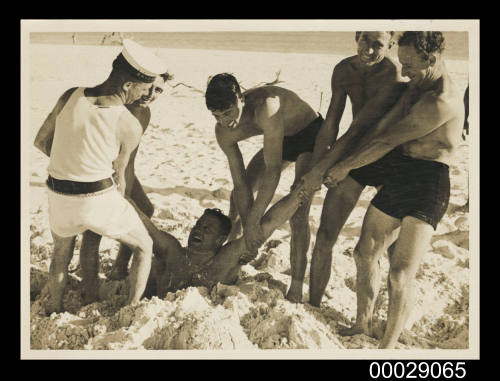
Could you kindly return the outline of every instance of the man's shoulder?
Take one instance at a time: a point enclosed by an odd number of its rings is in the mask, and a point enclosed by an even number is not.
[[[136,107],[128,105],[126,105],[126,107],[130,112],[140,123],[144,131],[146,130],[149,124],[149,122],[151,118],[151,111],[149,107]]]

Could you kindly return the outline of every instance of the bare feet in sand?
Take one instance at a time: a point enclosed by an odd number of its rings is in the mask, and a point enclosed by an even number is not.
[[[351,327],[348,327],[340,326],[338,330],[338,333],[343,336],[351,336],[359,334],[364,334],[371,337],[371,333],[369,329],[356,324]]]

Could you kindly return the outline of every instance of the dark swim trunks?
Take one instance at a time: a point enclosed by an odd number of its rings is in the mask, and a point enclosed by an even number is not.
[[[407,216],[415,217],[429,224],[436,230],[437,225],[444,215],[447,209],[450,195],[449,167],[443,163],[432,161],[412,158],[402,154],[400,149],[396,148],[377,161],[364,167],[350,171],[349,176],[361,185],[382,186],[371,202],[376,207],[383,212],[397,219],[402,219]]]
[[[283,142],[282,159],[288,161],[295,162],[300,154],[307,152],[313,152],[315,143],[315,140],[319,130],[323,122],[323,117],[320,115],[306,127],[293,136],[284,136]]]

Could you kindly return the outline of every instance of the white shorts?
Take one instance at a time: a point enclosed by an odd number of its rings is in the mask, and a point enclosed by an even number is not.
[[[141,229],[147,232],[134,207],[120,194],[115,185],[113,187],[97,193],[82,195],[72,195],[55,192],[48,188],[49,221],[51,230],[60,237],[71,237],[89,230],[106,237],[117,239],[135,229]]]

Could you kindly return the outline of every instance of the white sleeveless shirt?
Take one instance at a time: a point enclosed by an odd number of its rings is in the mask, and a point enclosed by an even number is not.
[[[84,93],[84,88],[77,88],[70,97],[56,119],[54,136],[52,145],[48,170],[49,175],[57,179],[84,182],[93,182],[110,177],[114,171],[112,164],[119,154],[120,144],[116,135],[117,124],[120,116],[123,112],[130,112],[124,105],[107,107],[97,106],[89,102]]]

